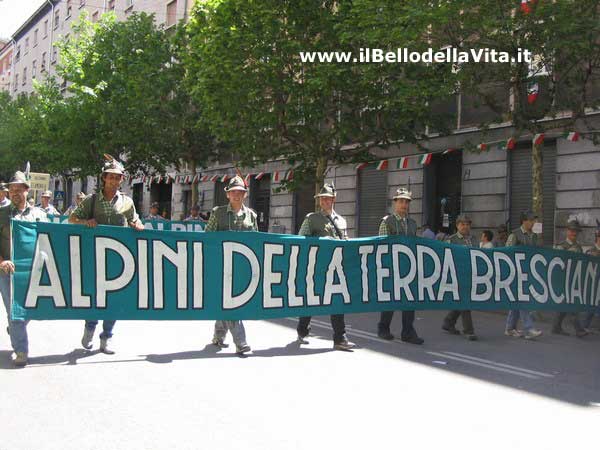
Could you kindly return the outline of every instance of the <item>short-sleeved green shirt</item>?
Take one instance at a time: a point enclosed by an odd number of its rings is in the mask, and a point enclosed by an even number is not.
[[[44,212],[41,208],[28,206],[20,213],[12,203],[8,205],[0,208],[0,254],[4,260],[9,260],[11,257],[11,238],[10,221],[11,219],[29,222],[35,222],[40,221],[47,222],[48,220],[46,212]]]
[[[106,201],[102,192],[87,196],[72,213],[76,218],[86,220],[94,218],[98,224],[106,225],[123,226],[137,222],[139,218],[132,199],[128,196],[118,191],[111,201]],[[92,213],[92,205],[94,196],[96,198],[94,209]]]

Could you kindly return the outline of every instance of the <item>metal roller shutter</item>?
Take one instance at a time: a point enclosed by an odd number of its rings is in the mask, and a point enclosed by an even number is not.
[[[510,153],[510,228],[514,229],[519,226],[521,212],[528,209],[532,209],[532,172],[531,149],[530,144],[520,144]],[[554,238],[554,224],[556,176],[556,147],[555,142],[549,142],[544,145],[543,153],[543,241],[545,246],[552,246]]]
[[[369,166],[359,171],[358,176],[359,201],[358,206],[358,236],[377,236],[382,217],[388,213],[387,186],[387,170],[378,171],[374,166]]]

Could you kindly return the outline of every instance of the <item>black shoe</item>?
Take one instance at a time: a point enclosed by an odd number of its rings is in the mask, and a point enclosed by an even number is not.
[[[554,328],[551,330],[552,334],[567,336],[570,336],[570,333],[561,328]]]
[[[459,330],[458,330],[454,327],[456,326],[446,324],[442,325],[442,329],[449,333],[450,334],[454,335],[458,335],[460,334]]]
[[[401,340],[404,342],[417,345],[421,345],[424,343],[424,339],[423,339],[416,335],[412,336],[406,337],[401,337]]]
[[[476,335],[473,333],[464,333],[465,337],[470,341],[477,341],[478,339],[477,335]]]
[[[389,329],[379,329],[377,334],[380,339],[387,340],[389,341],[394,340],[395,336],[391,333]]]

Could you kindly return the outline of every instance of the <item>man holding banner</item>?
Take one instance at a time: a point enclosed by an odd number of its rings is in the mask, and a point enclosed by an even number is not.
[[[417,228],[416,222],[408,216],[409,205],[412,200],[412,194],[407,188],[399,188],[393,198],[394,214],[383,217],[379,230],[379,236],[397,235],[412,236],[416,236]],[[424,343],[424,340],[418,336],[414,328],[415,310],[406,310],[402,312],[402,323],[401,340],[408,343],[420,345]],[[380,320],[378,324],[378,336],[383,339],[388,340],[394,340],[394,335],[390,332],[390,327],[393,317],[394,311],[385,311],[381,313]]]
[[[7,184],[3,182],[1,183],[0,184],[0,207],[2,207],[6,206],[10,204],[10,199],[9,201],[8,196],[9,190]]]
[[[247,188],[244,181],[241,177],[237,176],[231,179],[225,191],[230,204],[223,206],[215,207],[204,232],[223,231],[258,231],[257,216],[253,210],[245,206],[243,202],[247,195]],[[221,348],[225,348],[228,346],[224,341],[228,330],[231,332],[234,343],[236,346],[236,353],[241,354],[252,351],[246,340],[246,335],[244,326],[242,320],[217,320],[215,323],[214,334],[212,343]]]
[[[461,333],[456,329],[456,323],[460,315],[462,319],[463,333],[471,342],[477,340],[477,336],[474,332],[474,328],[472,318],[471,310],[453,310],[448,313],[443,322],[442,329],[453,335],[457,335]],[[447,243],[469,247],[474,247],[471,235],[471,219],[462,213],[456,220],[457,232],[444,241]]]
[[[336,196],[336,190],[333,184],[325,184],[320,191],[315,197],[319,199],[321,211],[308,214],[302,224],[298,234],[303,236],[324,237],[335,239],[343,240],[347,239],[347,225],[345,219],[333,210]],[[335,350],[349,351],[357,345],[348,341],[345,330],[345,320],[343,314],[332,314],[330,318],[334,334],[333,338]],[[307,344],[306,336],[309,336],[311,316],[300,317],[297,328],[298,338],[298,343],[303,344]]]
[[[47,214],[39,208],[30,206],[27,200],[30,187],[29,181],[23,172],[17,171],[9,182],[9,192],[12,204],[0,208],[0,291],[8,316],[9,332],[14,353],[13,363],[20,368],[28,363],[28,351],[27,320],[11,320],[11,275],[15,270],[15,266],[11,258],[11,234],[10,219],[29,222],[47,221]]]
[[[513,231],[508,238],[506,243],[506,247],[517,246],[539,247],[538,236],[532,231],[537,217],[532,211],[524,211],[521,215],[521,227]],[[508,314],[506,324],[505,335],[515,337],[520,337],[524,334],[516,327],[520,317],[523,322],[526,339],[534,339],[542,335],[542,331],[534,328],[533,319],[530,311],[525,310],[511,309]]]
[[[101,176],[102,184],[102,190],[85,198],[69,217],[69,223],[85,225],[92,228],[100,225],[129,226],[138,231],[144,230],[144,226],[138,216],[132,199],[118,191],[124,178],[124,166],[109,155],[104,155],[106,160],[104,164]],[[103,320],[103,331],[100,336],[100,351],[107,354],[114,354],[114,350],[109,345],[116,320]],[[92,349],[92,341],[98,320],[86,320],[81,344],[86,349]]]

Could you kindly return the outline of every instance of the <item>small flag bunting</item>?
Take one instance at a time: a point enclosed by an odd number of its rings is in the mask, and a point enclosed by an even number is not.
[[[400,157],[397,161],[396,169],[404,169],[408,168],[408,157]]]
[[[486,151],[488,147],[486,143],[481,143],[477,145],[477,149],[480,151]]]
[[[265,173],[263,172],[259,172],[261,173],[258,173],[255,177],[256,180],[260,180],[264,177]]]
[[[419,157],[419,164],[424,165],[429,165],[431,161],[432,157],[432,153],[428,153],[423,155]]]
[[[356,170],[361,170],[365,168],[370,164],[366,162],[362,162],[364,163],[361,163],[356,166]]]
[[[512,137],[508,139],[505,145],[505,148],[508,150],[512,150],[514,149],[516,145],[516,140]]]
[[[376,170],[382,171],[383,170],[387,170],[388,166],[388,160],[382,160],[377,163]]]
[[[448,154],[456,151],[456,149],[452,148],[450,148],[446,150],[441,154],[446,155]]]
[[[539,92],[539,86],[537,82],[533,82],[529,84],[527,92],[527,101],[530,105],[536,102]]]
[[[578,141],[580,136],[578,132],[569,132],[566,137],[567,140],[573,142],[574,142]]]
[[[541,145],[544,141],[544,135],[543,133],[539,133],[533,136],[533,145]]]

